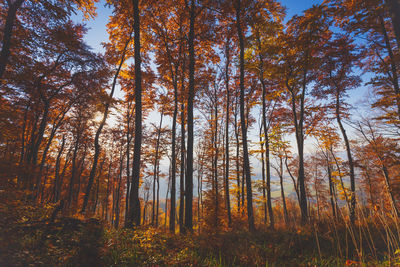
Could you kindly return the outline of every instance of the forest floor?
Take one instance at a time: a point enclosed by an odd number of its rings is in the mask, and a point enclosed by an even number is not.
[[[242,230],[214,232],[208,230],[207,234],[175,235],[167,233],[161,229],[146,228],[113,230],[98,219],[85,219],[61,217],[53,221],[50,219],[55,206],[49,205],[36,206],[21,198],[22,192],[13,192],[1,190],[0,198],[0,266],[136,266],[400,266],[400,257],[389,262],[383,257],[378,262],[376,257],[364,256],[363,264],[359,263],[356,259],[337,254],[334,243],[323,235],[317,236],[311,231],[303,230],[260,230],[254,233]]]

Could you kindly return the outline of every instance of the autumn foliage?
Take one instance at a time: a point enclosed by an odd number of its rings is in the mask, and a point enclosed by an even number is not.
[[[70,265],[207,265],[316,265],[399,264],[400,256],[400,159],[400,4],[398,0],[327,0],[288,18],[285,1],[269,0],[167,0],[95,1],[7,0],[0,3],[0,199],[2,243],[15,231],[18,237],[0,248],[0,265],[46,264],[64,259]],[[84,40],[88,30],[84,21],[96,18],[97,4],[105,4],[111,11],[102,52],[93,50]],[[82,15],[83,21],[78,21],[76,13]]]

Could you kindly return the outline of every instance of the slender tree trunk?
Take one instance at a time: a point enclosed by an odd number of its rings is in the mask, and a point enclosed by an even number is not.
[[[303,75],[303,79],[301,91],[300,95],[296,95],[295,89],[290,86],[286,80],[286,85],[291,95],[291,105],[294,127],[295,125],[295,134],[296,138],[297,148],[299,159],[298,180],[297,184],[299,188],[299,201],[301,213],[301,224],[304,225],[308,222],[308,218],[307,199],[305,187],[304,161],[304,107],[305,95],[307,83],[307,66],[304,66]],[[300,109],[299,113],[296,105],[296,101],[300,100]]]
[[[0,54],[0,80],[2,79],[8,63],[8,61],[10,54],[11,40],[13,31],[13,27],[15,22],[18,9],[22,6],[24,0],[16,0],[13,4],[12,1],[7,1],[10,3],[8,7],[7,15],[4,27],[3,33],[2,48]]]
[[[140,46],[141,48],[140,39],[140,19],[139,0],[132,0],[133,4],[134,24],[134,52],[135,74],[135,126],[134,149],[132,168],[132,183],[130,195],[129,215],[126,221],[126,227],[132,227],[133,225],[140,226],[140,218],[141,214],[139,194],[141,155],[142,133],[142,86],[141,63]]]
[[[77,169],[76,164],[76,160],[78,152],[79,145],[80,139],[80,133],[78,128],[78,132],[76,137],[73,155],[72,162],[71,177],[69,185],[69,189],[68,198],[67,207],[70,207],[72,202],[73,196],[73,189],[75,181],[76,173]]]
[[[237,120],[237,112],[235,112],[235,128],[236,148],[236,173],[237,191],[237,202],[238,212],[240,211],[241,205],[241,201],[240,182],[240,164],[239,155],[240,149],[239,136],[239,132]]]
[[[106,123],[111,103],[114,93],[118,77],[123,64],[125,60],[126,51],[131,39],[132,32],[130,34],[128,41],[127,41],[123,50],[121,59],[116,72],[114,76],[111,91],[108,98],[106,104],[105,102],[105,107],[102,120],[96,132],[94,143],[95,151],[93,159],[92,167],[90,173],[88,182],[81,211],[81,213],[84,213],[86,209],[96,173],[97,166],[101,148],[99,140],[102,130]]]
[[[42,142],[47,123],[50,105],[50,103],[48,100],[44,100],[44,108],[42,117],[38,132],[36,141],[34,144],[32,154],[32,164],[35,166],[37,162],[39,149]]]
[[[28,104],[27,104],[25,109],[23,122],[21,136],[21,150],[19,164],[19,172],[22,172],[23,164],[25,157],[25,139],[26,129],[28,118],[28,113],[30,105],[30,103],[28,100]],[[18,178],[18,184],[22,186],[23,186],[24,180],[24,175],[21,173],[19,173]]]
[[[162,124],[164,112],[163,108],[161,111],[161,115],[159,127],[157,132],[157,136],[156,147],[154,164],[153,173],[154,171],[153,180],[153,191],[152,214],[152,225],[154,225],[156,213],[155,210],[155,200],[156,188],[155,188],[158,176],[157,167],[158,169],[159,153],[159,148],[161,133]]]
[[[392,24],[395,34],[397,42],[398,48],[399,50],[400,48],[400,4],[399,0],[385,0],[385,2],[388,7],[389,12],[391,16]]]
[[[264,60],[261,51],[262,47],[259,32],[257,32],[257,39],[259,54],[259,77],[262,87],[262,120],[264,132],[265,148],[266,173],[267,179],[266,184],[264,184],[264,188],[266,185],[267,193],[267,203],[270,222],[270,227],[274,229],[274,219],[272,207],[271,192],[271,180],[270,163],[269,134],[268,136],[269,125],[267,125],[267,121],[266,114],[267,113],[266,106],[266,86],[264,80]],[[265,194],[265,190],[264,189],[263,194]]]
[[[111,188],[111,182],[110,180],[111,176],[112,158],[110,158],[109,167],[108,166],[107,181],[107,186],[105,200],[105,220],[108,221],[109,221],[108,212],[109,200],[109,196]]]
[[[60,173],[60,168],[61,158],[65,145],[65,135],[63,135],[61,145],[57,155],[55,167],[55,176],[53,194],[53,202],[57,202],[58,200],[58,193],[57,191],[59,183]]]
[[[186,163],[187,167],[186,169],[187,173],[185,179],[185,226],[191,233],[193,230],[193,174],[193,144],[194,140],[193,133],[193,107],[195,88],[194,80],[195,66],[194,40],[195,30],[194,26],[195,24],[195,0],[191,0],[190,11],[190,23],[188,44],[189,50],[189,85],[188,89],[187,112],[188,138],[187,143],[187,159]]]
[[[284,190],[283,177],[283,158],[281,157],[279,157],[279,167],[280,169],[279,174],[281,191],[282,203],[283,203],[284,217],[285,224],[288,225],[289,221],[289,217],[286,202]]]
[[[167,186],[167,190],[165,200],[165,214],[164,218],[165,218],[164,223],[165,229],[167,226],[167,219],[168,215],[167,217],[168,211],[168,196],[170,189],[171,175],[172,177],[171,171],[172,173],[172,168],[170,165],[169,172],[169,177]],[[173,159],[169,160],[172,161],[172,160]],[[169,164],[172,165],[172,164],[173,163]]]
[[[131,116],[130,105],[128,105],[127,116],[127,122],[126,143],[126,156],[127,154],[126,161],[126,189],[125,210],[125,219],[129,217],[129,209],[130,191],[131,187],[130,172],[130,144],[132,139],[132,135],[130,127]]]
[[[393,86],[393,89],[395,94],[397,109],[397,114],[399,121],[400,119],[400,89],[398,73],[397,65],[396,61],[391,45],[387,31],[385,25],[385,23],[382,16],[380,14],[379,16],[380,24],[385,43],[386,48],[389,56],[390,62],[389,62],[391,69],[391,74],[389,78]],[[388,0],[391,1],[396,1],[394,0]],[[397,27],[399,27],[398,24]]]
[[[328,155],[326,155],[327,172],[328,176],[329,187],[330,199],[332,214],[335,220],[337,220],[337,214],[335,202],[334,192],[335,192],[334,188],[334,184],[332,178],[331,163],[330,163]]]
[[[356,196],[355,189],[355,178],[354,165],[352,156],[351,152],[350,143],[348,139],[347,135],[341,120],[340,111],[340,100],[339,91],[337,91],[336,96],[336,119],[342,134],[345,144],[348,159],[350,172],[350,179],[351,195],[351,199],[350,220],[353,225],[355,221]]]
[[[181,233],[185,233],[184,220],[184,200],[185,190],[184,186],[185,172],[185,123],[184,110],[185,106],[182,102],[181,107],[181,147],[180,178],[180,194],[179,215],[179,229]],[[183,97],[182,100],[183,101]]]
[[[117,230],[119,226],[120,208],[120,195],[122,179],[123,164],[124,158],[123,151],[122,153],[123,149],[121,146],[120,158],[120,162],[118,180],[117,191],[116,196],[115,215],[115,223],[114,225]]]
[[[63,199],[62,196],[61,197],[63,186],[63,182],[68,165],[69,167],[70,156],[71,150],[72,152],[72,147],[71,147],[68,152],[65,160],[63,168],[61,172],[58,186],[57,190],[56,201],[57,201],[61,199],[65,205],[64,197]]]
[[[215,222],[215,226],[216,230],[219,224],[219,194],[218,173],[218,156],[219,152],[218,141],[218,121],[217,123],[218,117],[218,99],[216,87],[215,85],[214,90],[214,97],[215,101],[214,112],[214,118],[213,122],[214,126],[214,134],[213,151],[215,151],[214,162],[214,179],[215,187],[214,185],[215,191]]]
[[[247,138],[247,129],[245,120],[244,101],[245,96],[244,87],[244,41],[241,22],[241,0],[237,0],[236,11],[236,23],[238,35],[240,50],[240,111],[243,148],[244,164],[244,172],[246,180],[247,209],[248,221],[248,225],[250,232],[255,230],[253,210],[252,197],[252,189],[250,171],[249,157],[248,153]]]
[[[172,136],[171,159],[171,174],[170,172],[171,189],[170,196],[171,200],[170,213],[169,230],[173,233],[175,233],[176,201],[176,122],[177,118],[178,106],[177,87],[175,82],[174,84],[174,108],[172,126]]]
[[[264,224],[268,223],[267,222],[267,213],[268,213],[267,209],[266,190],[266,185],[265,170],[264,151],[264,147],[262,137],[262,126],[261,124],[260,129],[259,136],[261,153],[262,175],[262,187],[263,201],[264,219]]]
[[[229,44],[230,40],[228,37],[225,47],[225,52],[226,62],[225,69],[226,103],[226,109],[225,114],[226,112],[225,131],[225,181],[224,179],[225,185],[225,199],[227,212],[228,222],[228,227],[232,227],[231,208],[230,204],[229,179],[229,159],[230,161],[229,154],[229,133],[230,111],[230,92],[229,83],[230,77],[229,78],[230,55],[230,46]]]
[[[159,165],[158,163],[157,170],[157,191],[156,208],[156,213],[155,226],[158,227],[159,221],[159,198],[160,192],[159,194],[160,189],[159,176]]]
[[[96,182],[97,184],[95,197],[93,206],[92,211],[93,214],[95,214],[97,209],[99,193],[100,189],[100,178],[102,174],[104,165],[105,163],[106,158],[104,156],[104,158],[100,164],[100,166],[99,173],[98,173]]]

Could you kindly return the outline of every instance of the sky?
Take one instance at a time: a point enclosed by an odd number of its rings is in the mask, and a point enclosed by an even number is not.
[[[90,47],[96,52],[105,52],[101,44],[101,43],[108,41],[108,34],[106,30],[106,25],[113,11],[109,7],[105,7],[105,1],[101,0],[96,4],[97,10],[97,16],[93,19],[88,21],[84,21],[88,29],[87,35],[85,36],[85,40]],[[286,11],[287,12],[286,21],[290,19],[294,15],[303,13],[303,11],[311,7],[315,4],[320,4],[323,0],[284,0],[280,2],[287,8]],[[360,88],[352,91],[349,95],[349,103],[359,105],[367,91],[365,87],[360,87]],[[261,167],[259,160],[253,158],[252,162],[251,162],[255,175],[252,179],[260,179]],[[82,22],[82,14],[78,14],[73,17],[74,22]],[[167,172],[169,163],[165,160],[160,163],[166,167],[161,169],[161,171]],[[166,184],[162,184],[160,188],[161,196],[165,195]],[[306,146],[306,152],[312,152],[316,147],[312,145],[308,145],[308,150]],[[159,115],[155,113],[151,115],[152,120],[157,121],[159,120]],[[121,99],[122,94],[118,91],[115,96]],[[255,125],[253,131],[258,133],[258,125]],[[249,137],[255,141],[259,138],[252,138],[250,132]],[[273,185],[273,189],[275,186],[275,190],[279,190],[279,187]],[[295,148],[294,138],[291,143]],[[168,123],[168,120],[164,120],[164,123]],[[197,186],[195,183],[195,189]]]
[[[85,22],[89,30],[85,38],[86,42],[96,51],[100,52],[104,51],[100,43],[107,41],[108,37],[106,30],[106,25],[108,21],[110,15],[112,15],[112,11],[109,7],[105,7],[105,0],[101,0],[96,4],[97,10],[96,9],[97,16],[95,19]],[[287,20],[291,17],[296,14],[300,14],[306,9],[311,7],[312,5],[322,3],[322,0],[284,0],[280,2],[287,8]],[[81,14],[78,14],[72,18],[78,22],[82,21],[82,17]]]

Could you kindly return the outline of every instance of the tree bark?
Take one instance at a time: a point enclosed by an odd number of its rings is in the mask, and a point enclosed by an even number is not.
[[[226,109],[225,114],[226,112],[225,131],[225,181],[224,179],[225,185],[225,199],[227,212],[228,222],[228,227],[232,226],[231,210],[230,201],[230,195],[229,188],[230,190],[229,181],[229,159],[230,161],[229,154],[229,133],[230,111],[230,92],[229,83],[230,77],[229,78],[230,55],[230,47],[229,43],[230,39],[228,38],[226,43],[225,50],[226,64],[225,69],[226,103]]]
[[[175,233],[175,227],[176,205],[176,124],[178,108],[178,104],[177,89],[176,82],[174,82],[174,108],[172,126],[172,131],[171,164],[171,180],[171,189],[170,196],[171,200],[170,213],[169,230],[173,233]]]
[[[180,194],[179,215],[179,229],[181,233],[185,233],[184,220],[184,198],[185,190],[184,186],[185,172],[185,123],[184,110],[185,106],[182,102],[181,107],[181,149],[180,176]],[[182,93],[183,95],[183,91],[182,89]],[[182,100],[183,101],[183,97]]]
[[[13,3],[10,2],[12,1],[7,1],[10,3],[8,8],[6,20],[3,32],[3,36],[2,47],[0,54],[0,80],[2,79],[8,63],[8,61],[10,54],[11,40],[12,36],[13,28],[15,22],[18,9],[22,6],[24,0],[17,0]]]
[[[259,135],[260,141],[261,154],[262,174],[262,187],[263,201],[264,219],[264,224],[267,224],[267,212],[268,214],[267,208],[266,191],[266,187],[265,168],[264,151],[264,147],[262,137],[262,126],[261,124],[260,129]]]
[[[236,23],[239,41],[240,53],[240,59],[239,63],[240,67],[240,112],[243,148],[244,166],[244,172],[246,180],[247,211],[248,219],[248,225],[250,232],[255,230],[253,210],[252,197],[252,189],[251,180],[249,159],[247,141],[247,130],[245,118],[244,103],[245,92],[244,91],[244,39],[242,30],[241,19],[241,0],[237,0],[236,11]]]
[[[157,180],[158,175],[157,172],[158,164],[159,158],[158,160],[159,154],[159,147],[161,132],[162,123],[163,119],[164,110],[162,108],[160,122],[158,130],[157,135],[156,147],[154,164],[153,171],[154,172],[153,177],[153,194],[152,213],[152,225],[154,225],[156,213],[155,210],[155,201],[156,188],[155,188]]]
[[[398,48],[399,50],[400,48],[400,4],[399,0],[385,0],[386,4],[388,7],[391,18],[392,24],[395,34],[397,42]]]
[[[57,202],[58,200],[58,196],[57,198],[58,193],[57,191],[59,183],[60,173],[60,168],[61,156],[63,152],[65,145],[65,135],[63,135],[61,145],[57,155],[55,167],[55,176],[53,194],[53,202]]]
[[[356,196],[355,191],[355,179],[354,164],[351,152],[350,141],[349,143],[348,137],[341,120],[340,111],[340,103],[339,88],[337,88],[336,97],[336,119],[342,134],[345,143],[346,151],[348,159],[350,172],[350,177],[351,197],[350,216],[350,220],[353,225],[355,221]]]
[[[141,49],[140,38],[140,19],[139,0],[132,0],[133,4],[134,26],[134,52],[135,74],[135,126],[134,149],[132,167],[132,183],[130,195],[129,215],[126,221],[126,227],[136,226],[140,225],[141,209],[140,210],[139,188],[141,157],[142,131],[142,85],[141,62],[140,47]]]
[[[105,104],[105,108],[102,120],[96,132],[94,143],[95,151],[93,159],[92,167],[90,173],[88,182],[81,211],[81,213],[84,213],[86,209],[96,173],[101,147],[99,143],[99,140],[102,130],[106,123],[111,103],[114,93],[118,77],[123,64],[125,60],[126,51],[129,44],[131,40],[131,34],[129,38],[124,47],[121,59],[114,77],[110,94],[109,93],[109,98]]]
[[[193,200],[193,144],[194,140],[193,135],[193,107],[195,88],[194,80],[195,64],[194,41],[194,37],[195,31],[194,27],[195,21],[195,0],[191,0],[190,11],[190,24],[188,44],[189,48],[189,85],[188,89],[187,112],[188,138],[187,143],[187,154],[186,169],[187,173],[185,179],[185,226],[188,231],[193,232],[193,216],[192,212]]]

